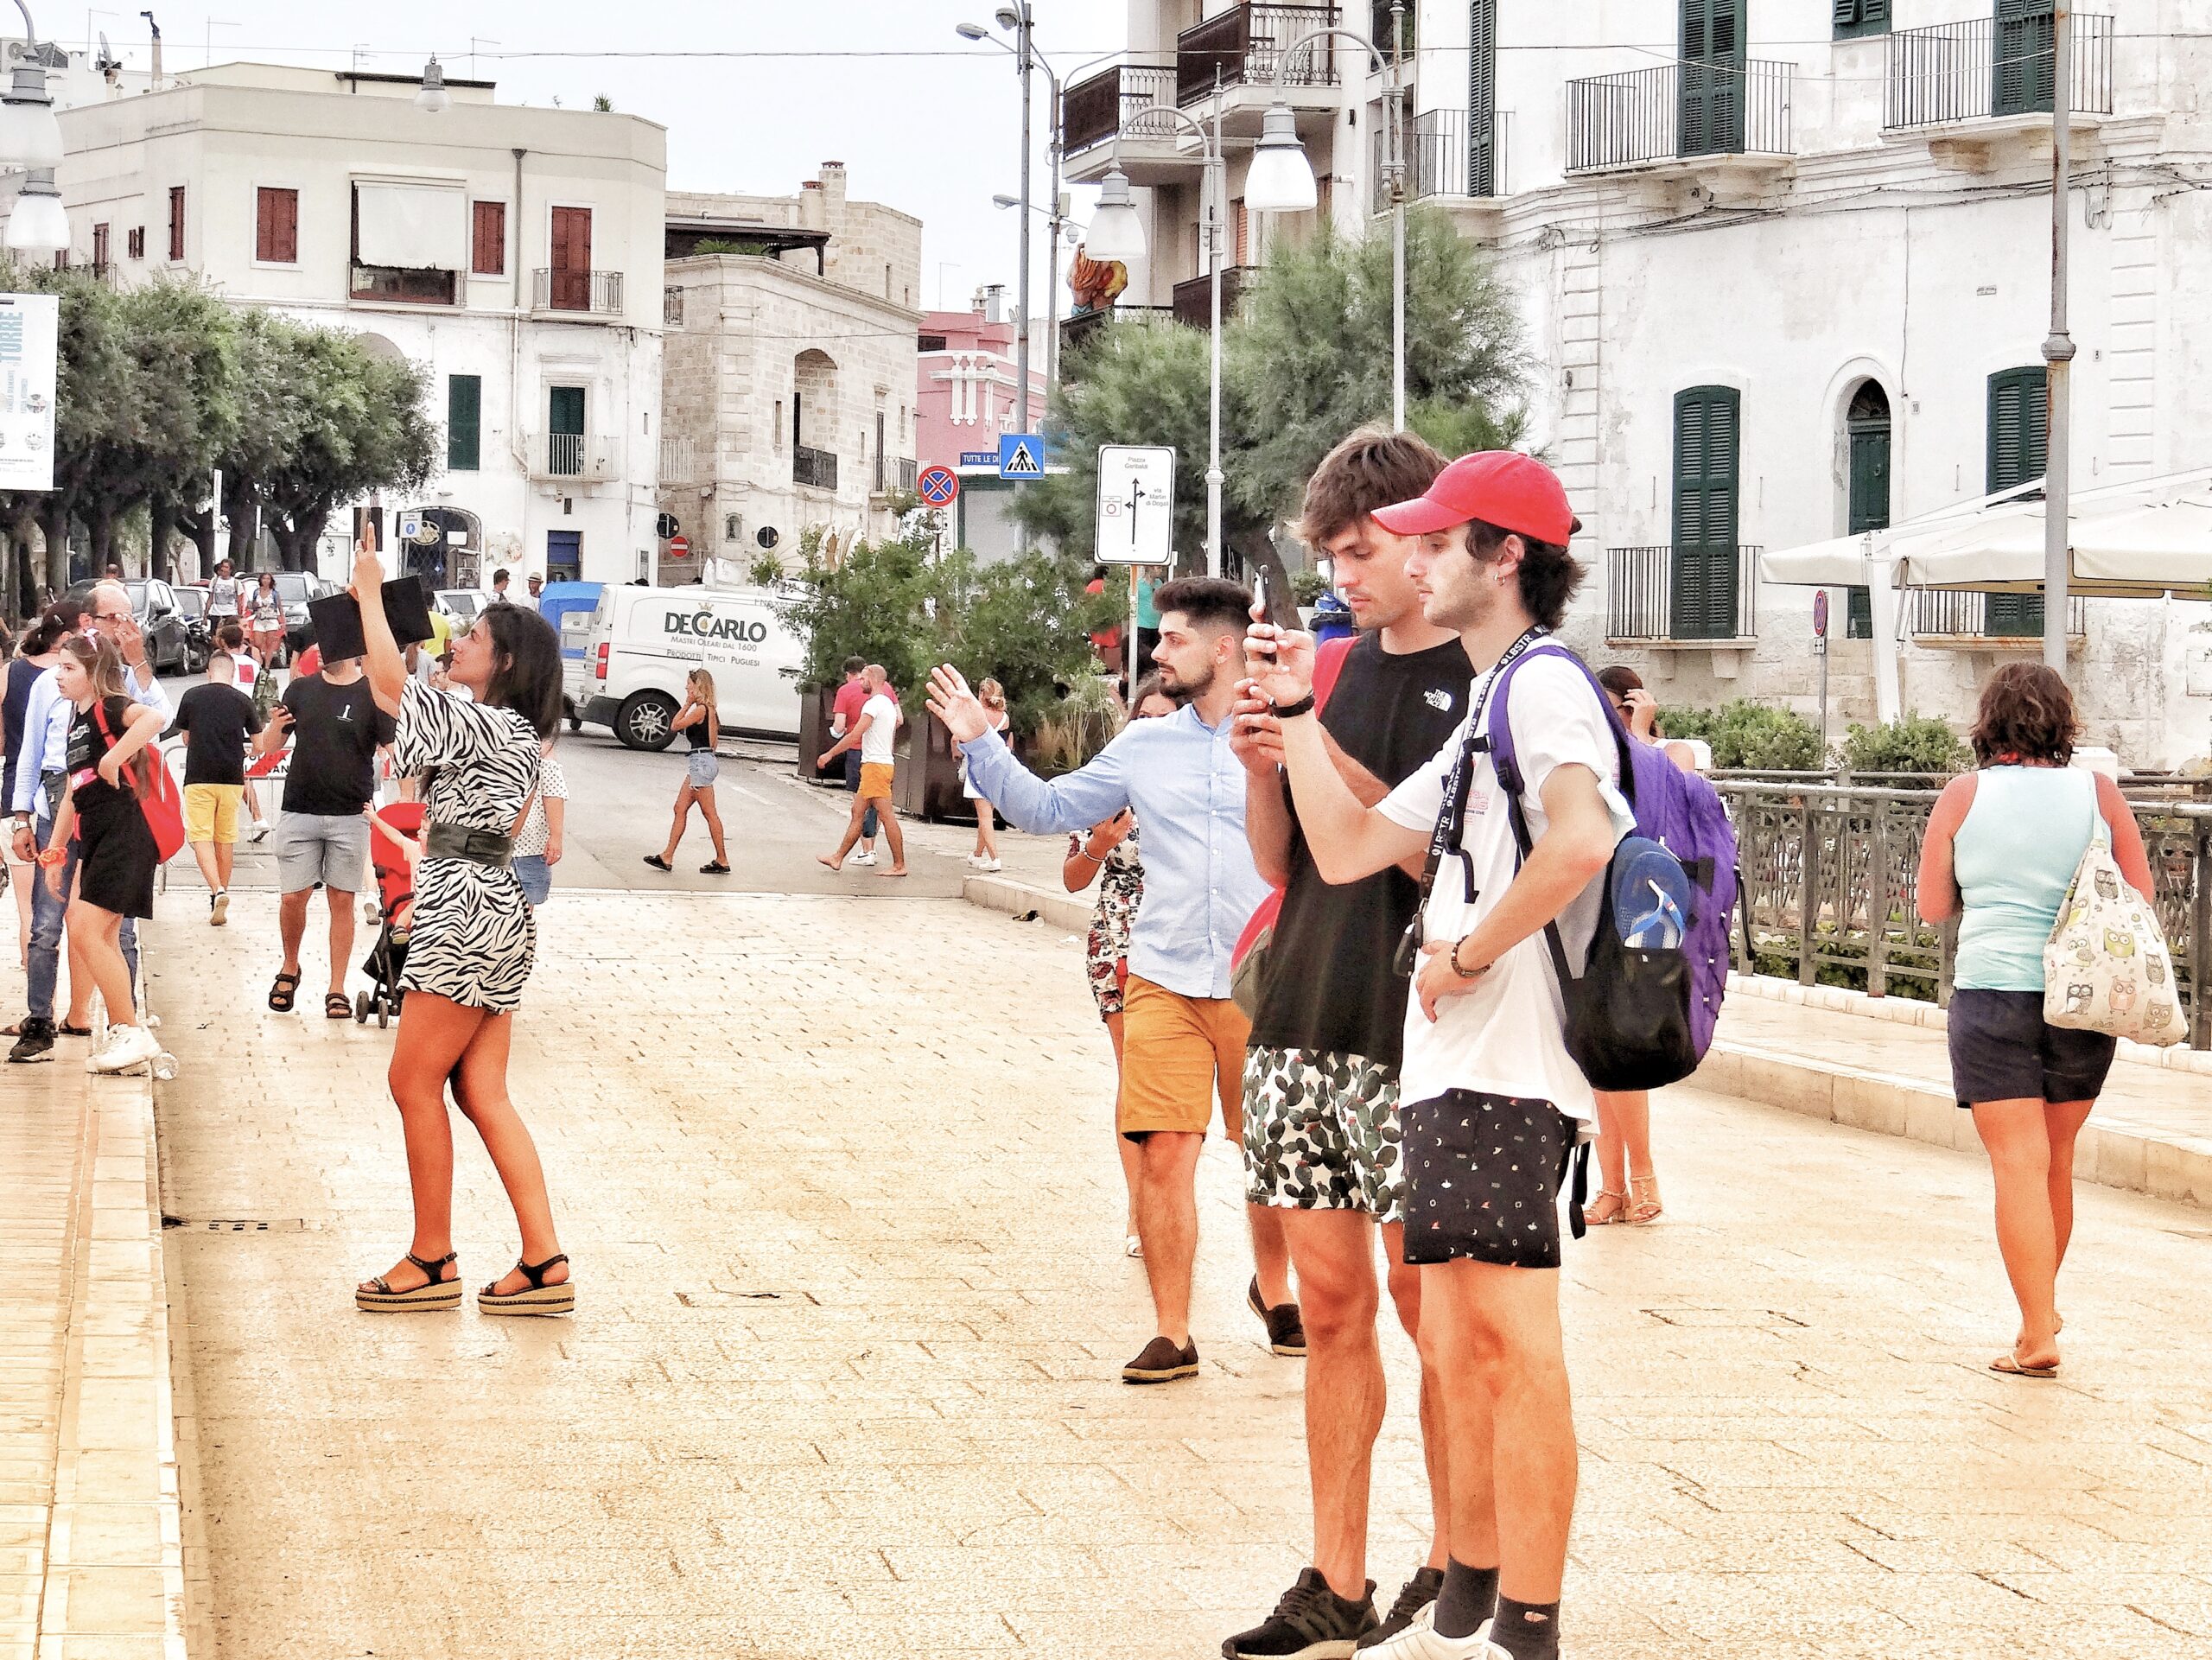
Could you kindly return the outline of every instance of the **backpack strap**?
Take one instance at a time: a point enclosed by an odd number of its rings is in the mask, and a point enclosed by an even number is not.
[[[1316,714],[1325,709],[1346,661],[1357,639],[1357,635],[1338,638],[1324,642],[1318,647],[1312,690],[1316,701]]]

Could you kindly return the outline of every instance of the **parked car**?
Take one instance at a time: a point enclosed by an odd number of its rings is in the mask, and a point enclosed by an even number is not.
[[[439,589],[435,592],[435,605],[455,621],[457,633],[465,633],[472,627],[485,602],[485,596],[475,589]]]
[[[602,589],[594,612],[584,658],[564,660],[564,690],[586,722],[608,727],[630,748],[658,750],[669,747],[689,671],[703,665],[715,675],[720,722],[724,731],[792,740],[799,731],[800,703],[795,676],[805,655],[799,637],[779,613],[768,590],[610,585]]]
[[[174,588],[166,582],[140,579],[125,582],[135,617],[142,631],[148,659],[156,672],[188,671],[190,667],[185,616],[180,609]],[[68,592],[71,598],[88,603],[92,582],[75,584]]]
[[[173,595],[185,626],[187,647],[184,671],[188,674],[204,671],[213,652],[212,630],[207,614],[208,590],[204,585],[185,584],[172,586]]]

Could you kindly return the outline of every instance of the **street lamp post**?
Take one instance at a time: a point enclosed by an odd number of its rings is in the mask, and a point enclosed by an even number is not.
[[[1319,205],[1313,171],[1297,135],[1295,118],[1284,94],[1292,60],[1325,37],[1341,37],[1359,46],[1389,77],[1384,177],[1392,201],[1393,275],[1393,425],[1401,431],[1406,427],[1407,309],[1406,229],[1407,170],[1403,125],[1404,0],[1394,0],[1390,8],[1393,30],[1392,51],[1388,60],[1368,37],[1352,29],[1333,26],[1314,29],[1300,37],[1277,60],[1274,74],[1276,100],[1264,116],[1262,132],[1245,184],[1247,208],[1262,212],[1306,212]]]
[[[2067,665],[2067,621],[2070,537],[2070,364],[2077,351],[2069,332],[2069,206],[2070,199],[2070,132],[2071,23],[2069,4],[2061,0],[2054,6],[2053,173],[2051,244],[2050,333],[2041,349],[2047,366],[2047,467],[2044,490],[2046,527],[2043,661],[2063,677]]]
[[[1209,416],[1209,465],[1205,478],[1207,506],[1206,574],[1217,578],[1223,571],[1222,503],[1224,477],[1221,464],[1223,358],[1223,237],[1226,175],[1220,129],[1220,99],[1215,97],[1212,129],[1178,107],[1157,106],[1141,112],[1117,130],[1116,138],[1141,136],[1141,124],[1163,119],[1172,125],[1180,124],[1196,135],[1203,147],[1206,201],[1205,221],[1211,303]],[[1103,261],[1142,258],[1147,251],[1142,226],[1128,194],[1128,180],[1116,165],[1102,181],[1101,196],[1089,228],[1087,247],[1091,258]]]
[[[64,159],[63,141],[47,88],[45,67],[36,56],[41,41],[25,0],[15,0],[24,22],[27,51],[14,68],[7,90],[0,97],[0,172],[20,171],[25,175],[7,226],[6,246],[16,252],[48,253],[67,249],[69,242],[68,224],[54,174]]]

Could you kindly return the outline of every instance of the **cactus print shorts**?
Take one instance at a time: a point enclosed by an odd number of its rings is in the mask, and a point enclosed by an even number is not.
[[[1560,1266],[1560,1207],[1558,1196],[1579,1138],[1578,1123],[1547,1101],[1457,1090],[1406,1107],[1403,1116],[1408,1185],[1404,1260],[1414,1264],[1468,1260],[1518,1268],[1555,1269]]]
[[[1397,1071],[1354,1055],[1253,1046],[1245,1066],[1243,1138],[1248,1201],[1274,1207],[1364,1212],[1383,1223],[1403,1220],[1403,1163],[1400,1142]]]

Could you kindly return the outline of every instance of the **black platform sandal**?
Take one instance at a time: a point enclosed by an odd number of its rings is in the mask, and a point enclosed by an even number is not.
[[[429,1276],[425,1285],[395,1292],[382,1275],[355,1289],[357,1307],[365,1312],[405,1312],[458,1307],[463,1291],[457,1268],[457,1253],[450,1252],[434,1261],[427,1261],[409,1251],[405,1259]],[[442,1277],[448,1265],[455,1265],[452,1279]]]
[[[545,1284],[544,1275],[554,1268],[570,1260],[562,1253],[535,1265],[518,1260],[517,1269],[526,1276],[529,1285],[515,1292],[503,1294],[496,1292],[497,1281],[488,1283],[479,1291],[477,1301],[480,1314],[505,1316],[549,1316],[572,1313],[575,1302],[573,1279],[552,1285]]]

